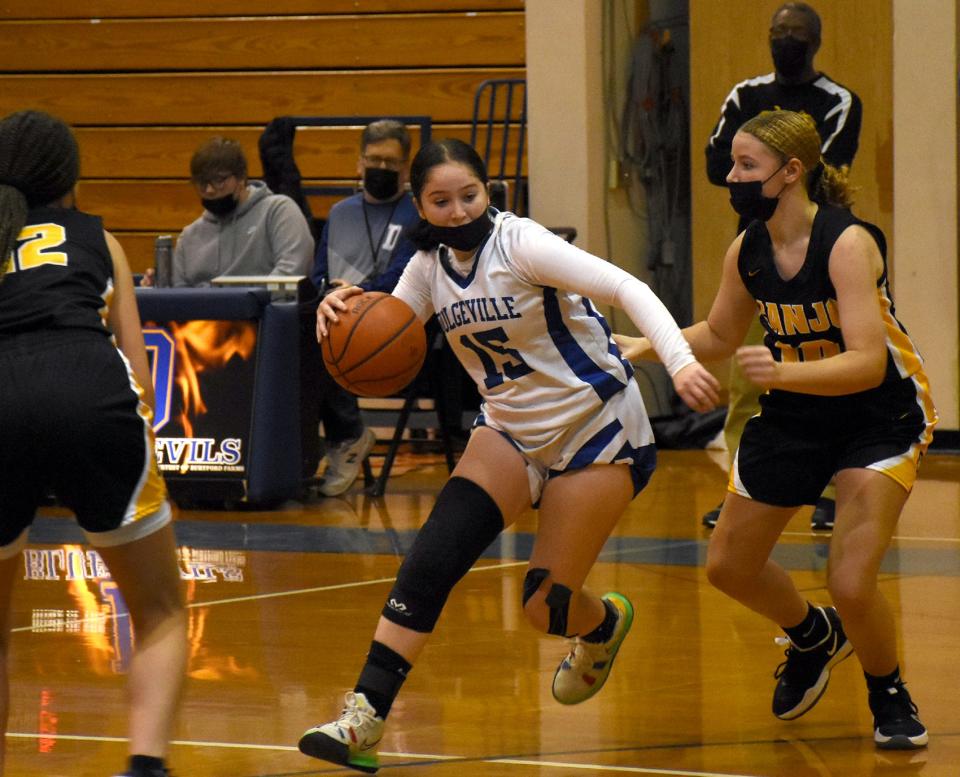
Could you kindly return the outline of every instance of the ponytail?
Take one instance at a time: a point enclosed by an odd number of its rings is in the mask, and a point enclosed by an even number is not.
[[[26,197],[21,191],[10,183],[0,182],[0,281],[12,267],[12,253],[16,245],[16,240],[26,222],[28,210]]]
[[[836,167],[825,162],[822,160],[811,173],[808,182],[808,192],[810,199],[818,203],[846,208],[850,208],[854,201],[855,188],[851,186],[848,178],[849,166]]]
[[[69,193],[79,177],[79,149],[70,128],[60,119],[40,111],[27,110],[11,114],[0,120],[0,280],[10,268],[10,259],[18,237],[25,223],[28,209],[51,203]]]

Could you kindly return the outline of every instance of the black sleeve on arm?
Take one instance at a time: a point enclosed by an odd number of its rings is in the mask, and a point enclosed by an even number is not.
[[[726,177],[732,166],[730,155],[733,137],[743,121],[741,109],[734,99],[735,94],[731,93],[724,105],[720,119],[715,127],[706,147],[706,167],[708,180],[715,185],[726,186]]]
[[[851,165],[858,149],[859,137],[862,120],[862,104],[858,96],[851,92],[851,107],[845,123],[836,136],[829,148],[824,154],[824,159],[830,164],[837,167],[845,165]]]

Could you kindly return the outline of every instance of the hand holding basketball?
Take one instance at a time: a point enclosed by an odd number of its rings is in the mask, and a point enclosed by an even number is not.
[[[356,286],[329,294],[318,310],[317,328],[325,366],[336,382],[349,391],[360,396],[386,396],[397,393],[410,383],[422,366],[426,352],[426,339],[424,329],[411,308],[399,298],[380,292],[357,292]]]

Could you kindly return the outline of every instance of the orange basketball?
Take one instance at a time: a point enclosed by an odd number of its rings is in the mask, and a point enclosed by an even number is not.
[[[409,384],[421,369],[426,353],[426,339],[424,329],[411,308],[399,298],[382,292],[367,292],[346,298],[347,310],[338,313],[338,323],[328,323],[328,336],[322,341],[322,356],[327,369],[337,383],[357,396],[380,397],[396,394]]]

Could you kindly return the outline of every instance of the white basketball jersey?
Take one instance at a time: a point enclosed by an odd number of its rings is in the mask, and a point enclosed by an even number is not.
[[[620,357],[607,323],[588,298],[561,289],[536,285],[522,279],[512,262],[509,249],[527,241],[561,241],[536,222],[500,212],[491,235],[481,247],[471,265],[459,268],[453,254],[442,247],[437,251],[420,251],[412,258],[394,294],[409,303],[423,321],[435,312],[451,347],[477,385],[485,403],[482,413],[491,425],[534,447],[546,444],[562,430],[595,413],[602,403],[623,390],[632,378],[633,368]]]

